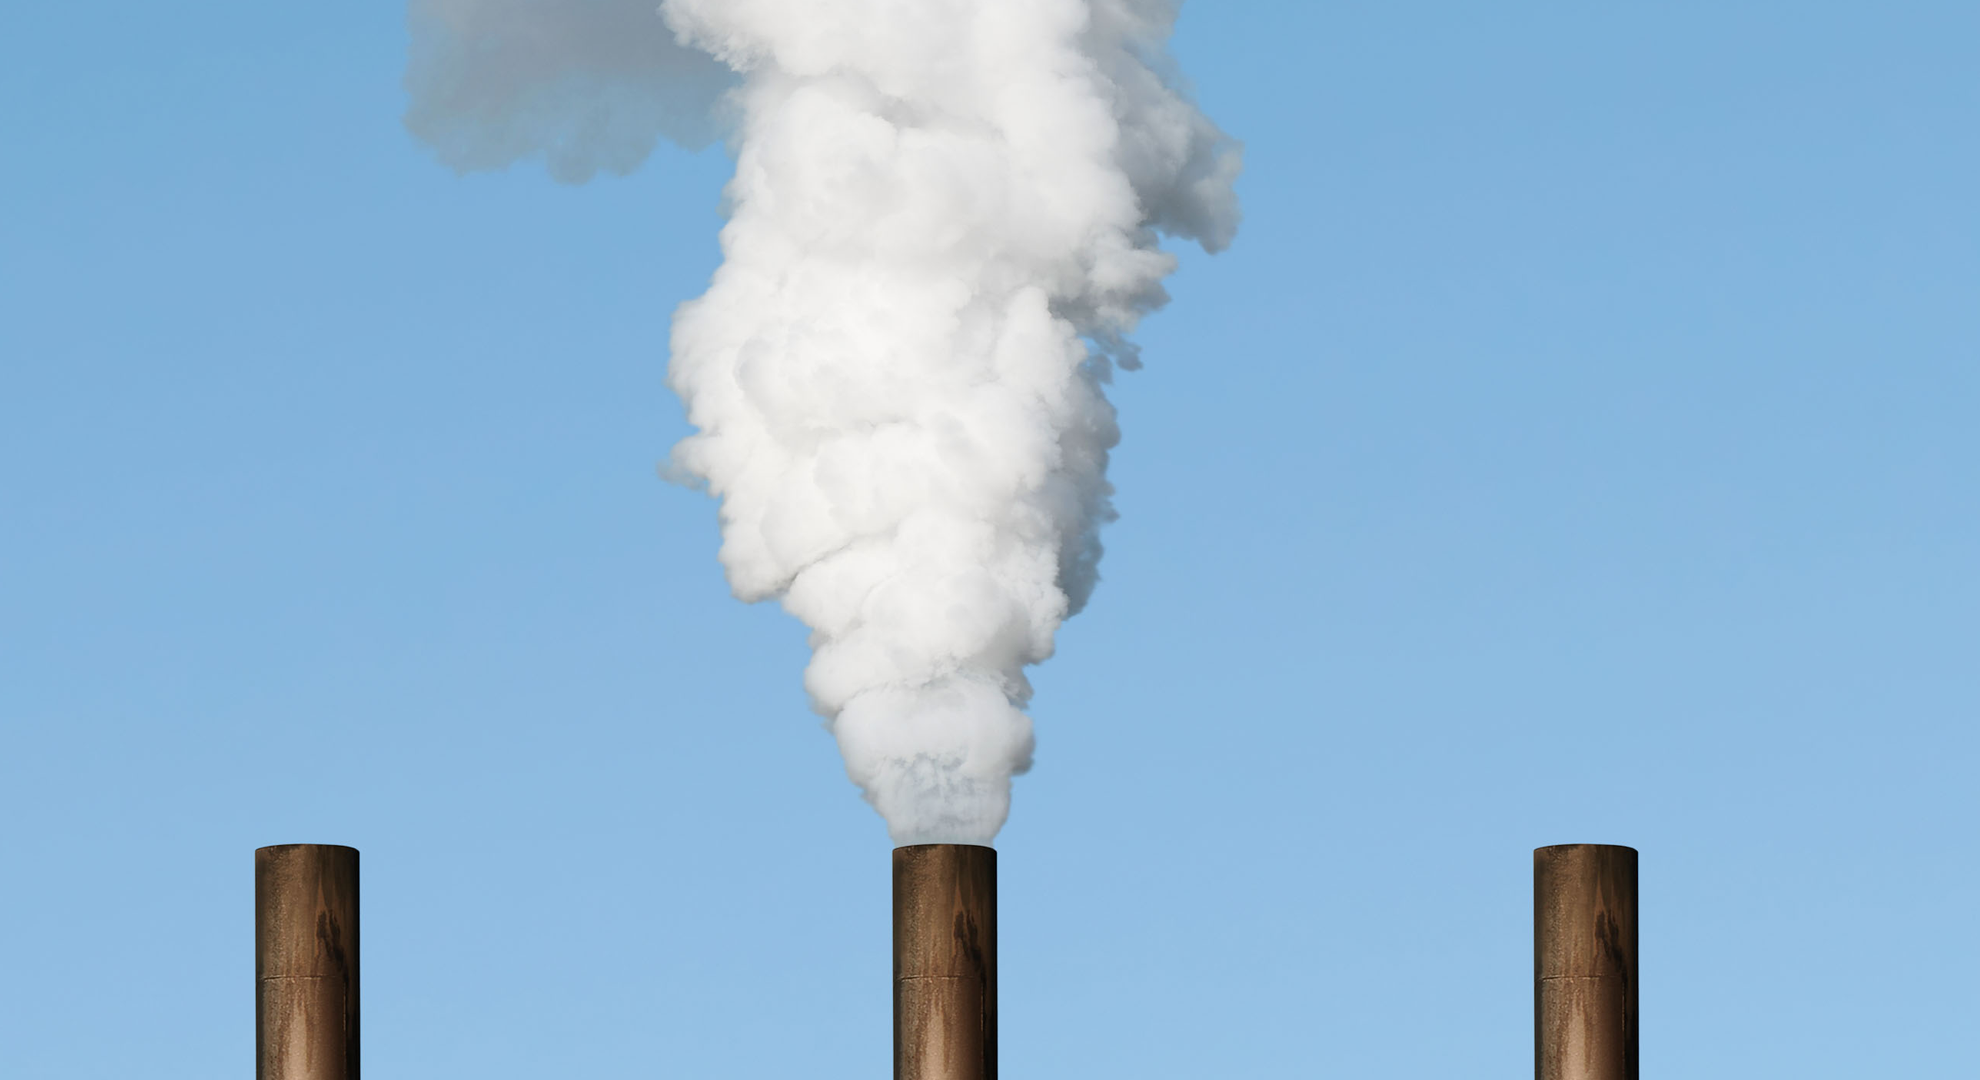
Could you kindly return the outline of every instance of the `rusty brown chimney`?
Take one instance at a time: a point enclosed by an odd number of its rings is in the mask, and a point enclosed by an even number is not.
[[[255,919],[257,1080],[359,1080],[359,937],[358,850],[344,846],[300,844],[263,847],[255,851]]]
[[[900,1080],[995,1080],[997,1073],[996,908],[996,850],[984,846],[952,844],[900,846],[893,853],[895,1079]]]
[[[1622,846],[1583,844],[1543,847],[1534,851],[1535,1080],[1638,1080],[1638,995],[1637,850]]]

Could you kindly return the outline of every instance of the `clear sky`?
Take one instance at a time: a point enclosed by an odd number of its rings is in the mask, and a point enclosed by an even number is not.
[[[1038,757],[1002,837],[1002,1057],[1008,1077],[1524,1077],[1530,1068],[1530,848],[1586,840],[1641,848],[1644,1073],[1677,1078],[1970,1075],[1980,963],[1980,558],[1980,6],[1958,2],[1597,5],[1191,0],[1175,46],[1210,114],[1247,143],[1246,227],[1227,255],[1185,254],[1173,305],[1144,327],[1146,370],[1119,379],[1118,505],[1099,591],[1037,676]],[[711,503],[655,476],[683,421],[662,383],[668,315],[713,269],[724,155],[663,150],[632,178],[561,187],[531,168],[458,179],[401,131],[404,18],[396,4],[305,7],[217,0],[196,5],[7,4],[0,12],[0,1010],[0,1074],[13,1078],[214,1078],[252,1068],[251,849],[280,842],[344,842],[364,851],[364,1048],[372,1076],[878,1077],[889,1066],[888,841],[803,701],[801,626],[727,596]]]

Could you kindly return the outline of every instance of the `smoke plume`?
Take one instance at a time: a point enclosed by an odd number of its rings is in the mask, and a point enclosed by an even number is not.
[[[634,6],[599,0],[413,0],[417,43],[409,124],[457,167],[487,167],[539,152],[563,175],[628,166],[640,133],[675,131],[654,117],[709,116],[710,57],[737,80],[723,98],[736,160],[720,266],[707,292],[676,312],[670,378],[697,432],[676,447],[673,467],[721,498],[722,562],[740,599],[777,599],[813,631],[806,689],[838,740],[849,773],[901,842],[989,842],[1007,819],[1011,777],[1029,767],[1033,743],[1025,668],[1051,656],[1057,627],[1084,604],[1096,581],[1100,526],[1112,517],[1105,466],[1119,433],[1104,389],[1114,366],[1139,366],[1128,336],[1141,316],[1162,304],[1175,258],[1158,247],[1164,233],[1220,250],[1235,231],[1237,148],[1187,100],[1165,52],[1177,0],[667,0],[644,31],[600,35],[599,27],[632,23]],[[612,89],[589,97],[550,86]]]

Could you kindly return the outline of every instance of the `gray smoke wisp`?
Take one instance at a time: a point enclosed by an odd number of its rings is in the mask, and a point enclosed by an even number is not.
[[[706,53],[683,46],[658,14],[654,0],[410,0],[408,15],[411,48],[405,81],[410,100],[404,123],[447,165],[461,171],[501,168],[524,158],[541,158],[555,179],[579,184],[601,171],[623,175],[637,168],[662,138],[691,147],[707,145],[720,134],[713,116],[715,104],[737,81],[730,69]]]
[[[991,841],[1008,816],[1011,779],[1032,762],[1027,667],[1051,656],[1058,627],[1084,604],[1096,581],[1100,527],[1113,516],[1105,468],[1119,431],[1104,390],[1114,366],[1138,366],[1129,336],[1142,316],[1167,301],[1162,283],[1177,261],[1158,245],[1164,233],[1220,250],[1235,232],[1238,148],[1190,103],[1164,51],[1178,8],[1174,0],[666,0],[655,15],[678,52],[719,62],[736,163],[719,268],[705,294],[680,306],[674,321],[670,378],[697,432],[676,447],[672,466],[721,499],[722,563],[738,597],[777,600],[812,630],[806,689],[838,741],[849,773],[901,843]],[[594,31],[633,8],[599,0],[415,0],[416,57],[409,124],[457,167],[490,167],[538,153],[569,174],[625,166],[629,133],[670,130],[652,118],[710,109],[715,78],[635,32],[603,49]],[[420,39],[445,8],[449,40]],[[543,86],[613,87],[588,98]]]

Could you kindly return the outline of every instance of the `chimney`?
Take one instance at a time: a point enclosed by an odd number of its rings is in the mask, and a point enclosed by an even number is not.
[[[1621,846],[1583,844],[1543,847],[1534,851],[1535,1080],[1638,1080],[1637,850]]]
[[[257,1080],[360,1080],[359,1024],[358,850],[344,846],[299,844],[258,848],[255,853],[255,916]]]
[[[893,851],[895,1080],[997,1080],[996,911],[996,851],[985,846],[950,844],[901,846]]]

